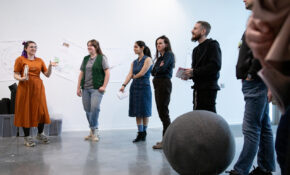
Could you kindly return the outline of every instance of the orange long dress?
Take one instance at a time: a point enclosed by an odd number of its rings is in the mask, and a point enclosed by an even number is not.
[[[24,67],[26,65],[28,65],[29,69],[28,75],[29,79],[25,81],[20,81],[18,85],[15,104],[15,117],[14,122],[15,126],[28,128],[33,127],[37,127],[39,123],[43,123],[47,124],[50,123],[50,119],[48,111],[46,102],[45,89],[42,81],[40,78],[40,72],[44,73],[48,70],[45,64],[42,59],[36,58],[33,60],[29,60],[22,56],[21,56],[16,59],[14,67],[14,72],[19,72],[23,77]]]

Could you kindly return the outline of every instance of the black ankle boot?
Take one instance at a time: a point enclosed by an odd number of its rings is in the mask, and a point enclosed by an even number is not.
[[[250,172],[249,175],[272,175],[272,173],[270,172],[265,172],[259,167],[255,167],[255,165],[253,171]]]
[[[138,132],[136,139],[133,140],[133,143],[141,141],[143,137],[143,132]]]
[[[142,141],[146,141],[147,132],[145,131],[143,132],[142,133]]]

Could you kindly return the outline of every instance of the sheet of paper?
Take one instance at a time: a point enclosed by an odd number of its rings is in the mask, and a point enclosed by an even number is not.
[[[128,97],[129,96],[129,92],[127,91],[123,91],[125,92],[118,91],[117,96],[120,100],[122,100]]]
[[[28,79],[28,75],[29,69],[28,65],[25,65],[24,70],[24,78],[25,76],[27,81]]]
[[[186,75],[184,74],[186,69],[184,68],[179,67],[177,73],[176,72],[176,77],[183,79],[186,78]]]

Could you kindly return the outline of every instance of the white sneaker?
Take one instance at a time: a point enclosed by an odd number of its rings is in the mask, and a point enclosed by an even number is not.
[[[36,138],[43,143],[46,144],[50,143],[50,141],[47,136],[42,133],[41,134],[37,134],[37,137]]]
[[[26,136],[28,137],[24,137],[24,145],[28,147],[32,147],[36,146],[36,144],[31,136]]]
[[[96,142],[99,141],[99,136],[95,134],[95,135],[92,136],[91,140]]]
[[[87,136],[85,136],[85,140],[91,140],[92,139],[92,135],[93,136],[95,131],[93,130],[91,130],[89,135]]]
[[[92,138],[93,139],[91,140],[96,142],[100,140],[99,134],[99,130],[97,129],[95,129],[95,133],[94,131]]]

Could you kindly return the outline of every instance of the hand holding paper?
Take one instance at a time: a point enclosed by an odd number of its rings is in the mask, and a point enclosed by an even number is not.
[[[188,80],[190,78],[193,76],[193,69],[189,69],[187,68],[184,73],[184,74]]]
[[[59,61],[59,58],[56,57],[52,60],[54,61],[50,61],[50,65],[54,67],[58,65]]]
[[[188,80],[191,76],[192,78],[192,73],[193,69],[183,68],[179,67],[179,68],[176,74],[176,77],[181,78],[183,80]]]
[[[122,86],[119,91],[122,92],[124,92],[125,88],[126,87]]]

